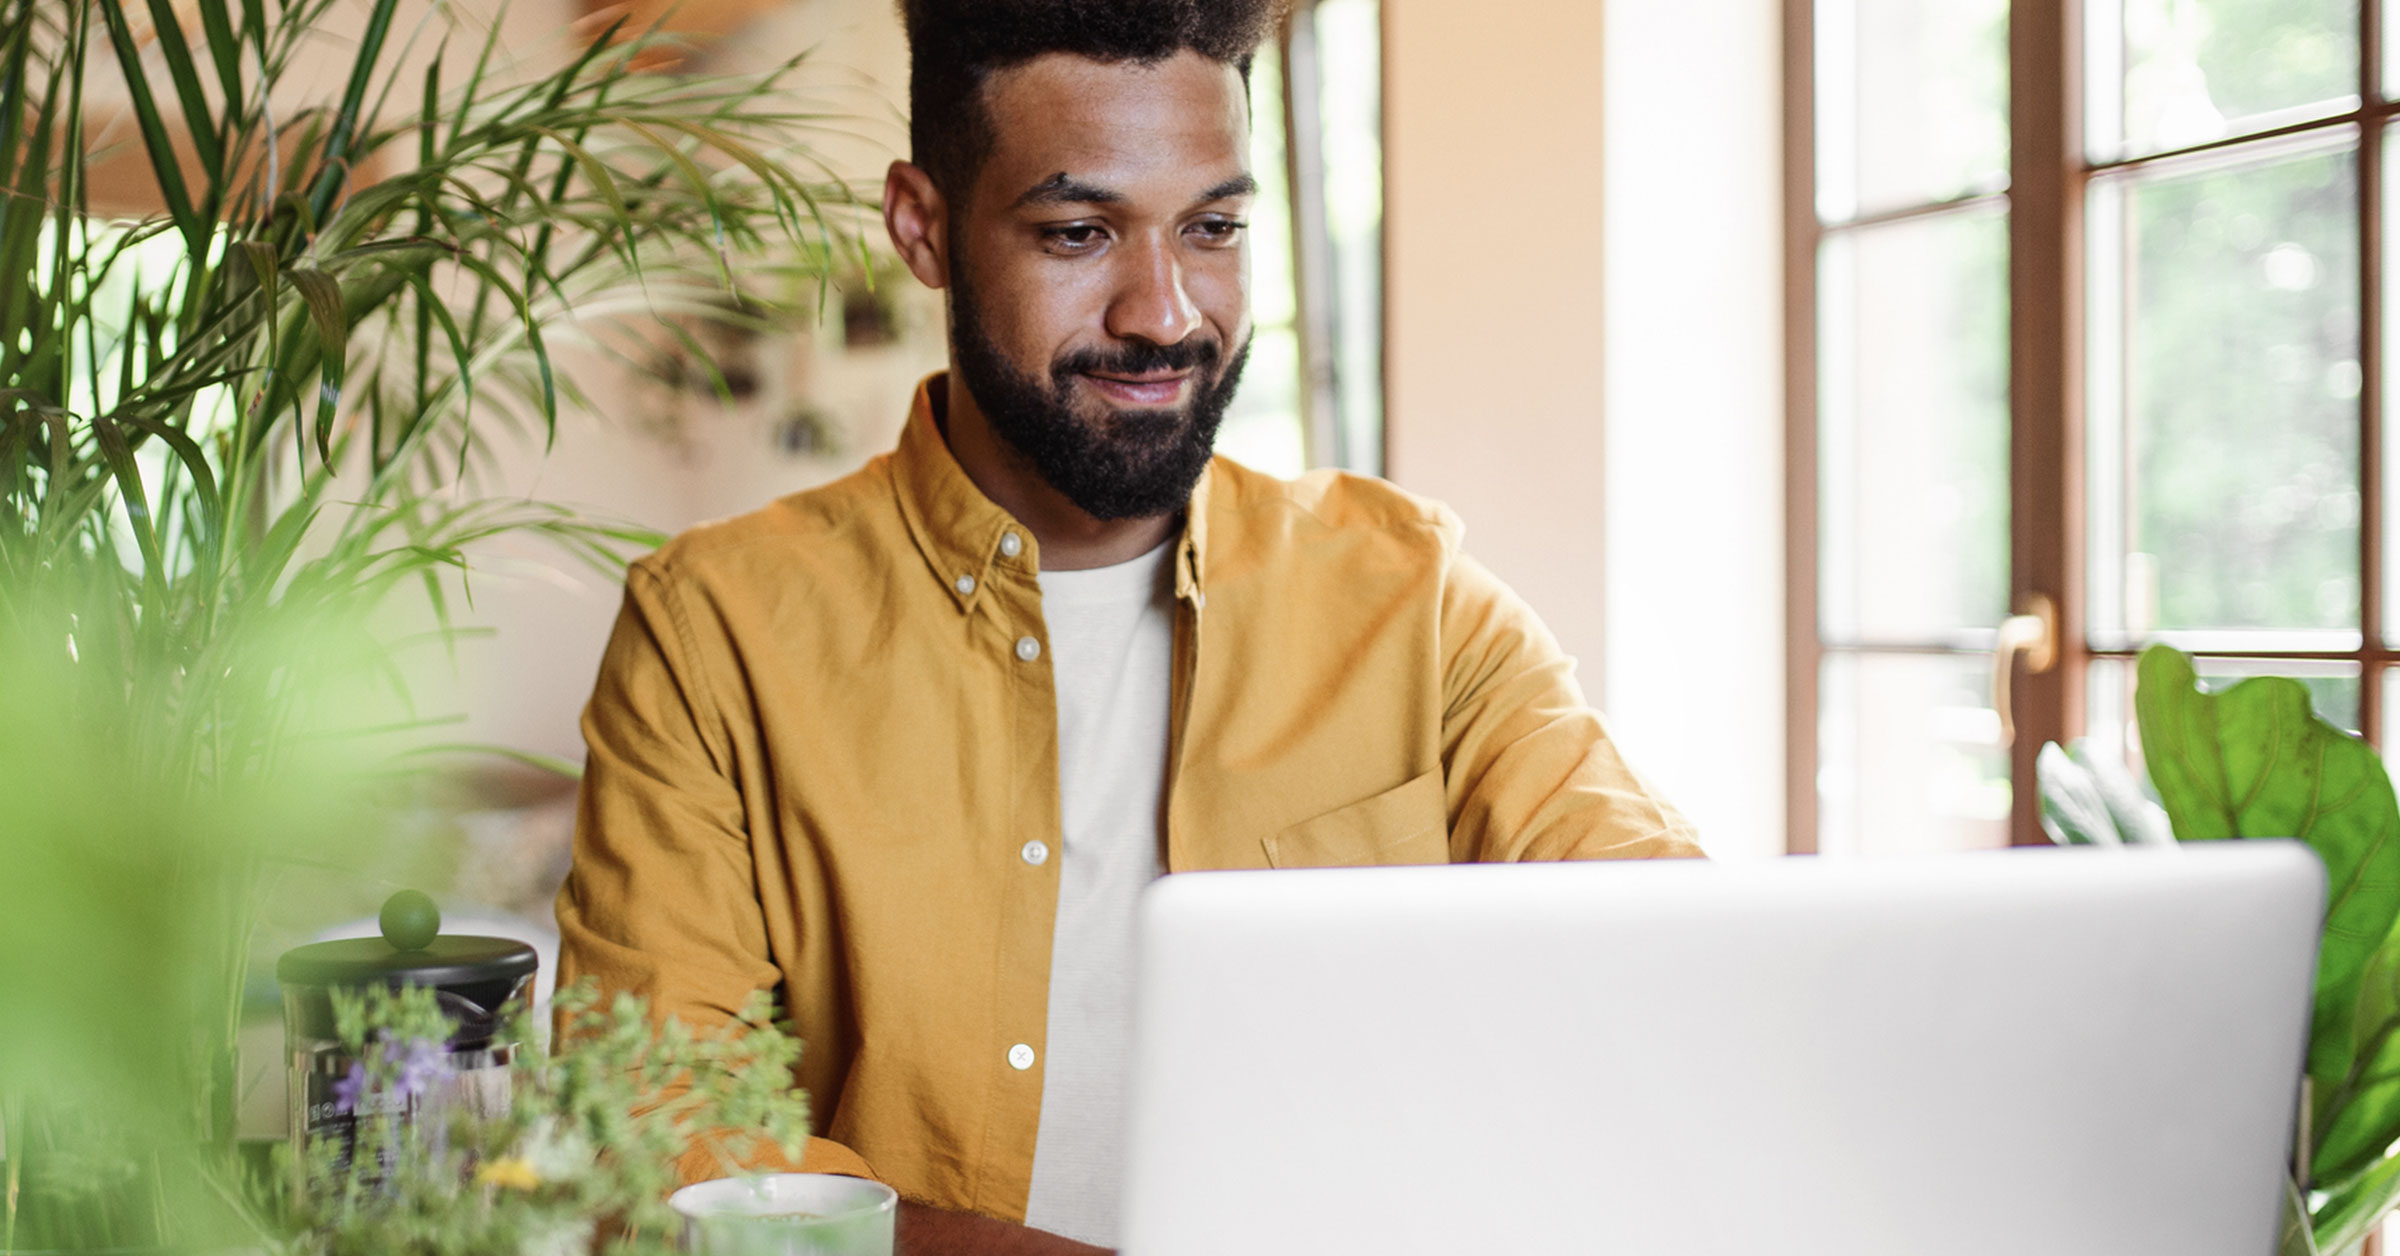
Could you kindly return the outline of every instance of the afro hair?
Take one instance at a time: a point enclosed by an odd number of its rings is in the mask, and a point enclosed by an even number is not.
[[[911,50],[910,130],[913,159],[949,197],[964,196],[996,138],[982,92],[991,75],[1050,53],[1067,53],[1102,62],[1159,63],[1187,50],[1239,69],[1247,83],[1253,53],[1281,21],[1284,0],[899,0]]]

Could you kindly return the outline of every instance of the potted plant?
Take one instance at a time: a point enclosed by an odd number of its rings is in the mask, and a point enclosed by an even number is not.
[[[2213,694],[2199,688],[2190,658],[2171,648],[2153,645],[2138,660],[2136,711],[2151,793],[2146,793],[2122,767],[2089,753],[2045,746],[2038,760],[2045,828],[2063,845],[2134,845],[2251,838],[2299,838],[2319,854],[2329,879],[2302,1099],[2295,1138],[2282,1256],[2354,1253],[2400,1201],[2400,952],[2400,809],[2385,765],[2369,745],[2315,716],[2306,686],[2285,677],[2254,677]]]
[[[0,0],[0,956],[0,1248],[161,1242],[224,1199],[221,1178],[184,1154],[231,1138],[233,1035],[261,869],[279,858],[327,859],[328,834],[364,829],[342,786],[395,770],[372,731],[398,717],[400,642],[378,638],[376,612],[417,597],[443,627],[480,543],[525,532],[608,569],[648,535],[546,503],[477,497],[476,471],[503,430],[550,437],[583,395],[554,359],[569,340],[606,354],[688,317],[747,319],[850,250],[855,196],[809,154],[811,128],[832,123],[786,91],[791,65],[757,78],[674,77],[642,70],[658,38],[614,26],[588,32],[553,71],[518,74],[498,38],[442,7],[354,0],[355,41],[318,39],[338,0]],[[116,220],[92,208],[94,176],[111,162],[139,164],[162,211]],[[299,64],[342,59],[323,98],[295,90]],[[141,1189],[103,1186],[136,1171]]]

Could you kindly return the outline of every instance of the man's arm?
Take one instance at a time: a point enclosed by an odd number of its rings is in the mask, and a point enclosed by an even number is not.
[[[1110,1256],[1108,1250],[1023,1226],[975,1214],[951,1212],[903,1200],[898,1213],[898,1233],[894,1256]]]
[[[1489,571],[1464,554],[1455,554],[1444,590],[1441,624],[1445,705],[1443,764],[1455,856],[1481,861],[1687,856],[1702,854],[1692,825],[1628,766],[1572,675],[1573,664],[1532,610]]]
[[[624,601],[582,722],[588,749],[570,873],[557,899],[561,984],[592,977],[605,991],[641,994],[656,1017],[674,1016],[693,1029],[709,1029],[730,1019],[756,990],[774,988],[782,975],[770,961],[742,796],[734,781],[734,751],[695,644],[704,640],[665,579],[639,563],[628,572]],[[837,1144],[811,1138],[804,1168],[868,1176],[864,1160]],[[720,1160],[697,1146],[678,1164],[685,1181],[721,1175]],[[743,1157],[752,1169],[780,1172],[802,1167],[755,1154]]]

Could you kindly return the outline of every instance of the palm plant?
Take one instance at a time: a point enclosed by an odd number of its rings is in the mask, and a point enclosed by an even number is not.
[[[505,431],[555,439],[560,414],[583,398],[553,357],[569,343],[626,359],[666,334],[704,360],[689,320],[757,317],[853,246],[855,196],[812,155],[811,140],[841,119],[798,102],[786,86],[798,59],[758,78],[675,77],[645,70],[670,49],[657,34],[599,29],[546,74],[512,70],[495,16],[486,30],[444,1],[298,0],[0,0],[0,695],[49,694],[50,708],[11,706],[0,717],[72,724],[69,765],[108,783],[68,807],[27,804],[0,771],[0,953],[86,965],[85,981],[31,982],[32,965],[0,964],[0,1010],[24,1011],[70,987],[125,989],[123,967],[163,962],[99,941],[172,902],[196,980],[198,1133],[229,1137],[231,1047],[260,863],[283,854],[254,804],[320,770],[313,750],[362,723],[352,689],[330,698],[326,678],[399,677],[395,643],[374,640],[369,616],[398,596],[422,597],[443,629],[476,546],[502,533],[534,533],[605,569],[645,534],[539,502],[478,498],[477,472]],[[26,1124],[34,1055],[0,1049],[0,1222],[13,1227],[32,1128]],[[116,220],[92,210],[93,172],[138,155],[163,210]],[[46,894],[77,867],[154,877],[159,895],[87,898],[71,919]],[[145,830],[210,815],[219,843],[152,841],[133,867],[92,806]],[[335,95],[295,99],[299,66],[321,72],[333,18],[357,20]]]

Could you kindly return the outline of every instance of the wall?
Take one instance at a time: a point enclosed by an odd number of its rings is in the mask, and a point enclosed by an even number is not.
[[[1583,658],[1586,688],[1604,689],[1596,664],[1605,638],[1600,467],[1603,459],[1602,297],[1602,6],[1594,0],[1516,0],[1498,5],[1449,0],[1385,0],[1388,472],[1402,485],[1448,502],[1467,521],[1470,550],[1537,607],[1569,652]]]
[[[1783,446],[1781,175],[1781,6],[1778,0],[1609,0],[1606,295],[1607,410],[1608,688],[1614,714],[1629,734],[1658,749],[1646,762],[1662,786],[1691,812],[1719,856],[1780,853],[1784,826]]]
[[[1468,520],[1470,548],[1527,597],[1584,665],[1581,674],[1632,759],[1698,823],[1713,854],[1736,857],[1781,851],[1783,773],[1779,25],[1777,0],[1518,0],[1499,6],[1448,0],[1386,0],[1391,472],[1405,486],[1447,500]]]

